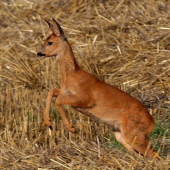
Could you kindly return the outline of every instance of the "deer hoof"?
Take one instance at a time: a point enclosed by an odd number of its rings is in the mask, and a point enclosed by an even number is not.
[[[75,133],[76,130],[75,129],[73,125],[71,124],[67,125],[66,127],[70,132]]]
[[[44,120],[44,124],[51,129],[52,128],[51,124],[51,120]]]
[[[53,129],[52,125],[51,124],[49,127],[52,131]]]
[[[77,132],[76,131],[74,127],[73,126],[68,129],[68,130],[73,133]]]

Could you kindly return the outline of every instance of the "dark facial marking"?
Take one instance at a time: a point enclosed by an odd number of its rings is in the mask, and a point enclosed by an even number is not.
[[[51,35],[45,40],[50,40],[52,35]]]
[[[66,41],[67,41],[67,38],[65,36],[63,40]]]

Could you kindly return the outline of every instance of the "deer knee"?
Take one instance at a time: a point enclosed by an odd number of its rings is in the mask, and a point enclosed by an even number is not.
[[[60,107],[61,105],[61,101],[59,97],[58,97],[55,102],[57,107]]]
[[[53,88],[48,91],[48,96],[57,97],[59,94],[60,90],[56,88]]]
[[[50,89],[48,92],[48,95],[52,95],[54,91],[54,89]]]

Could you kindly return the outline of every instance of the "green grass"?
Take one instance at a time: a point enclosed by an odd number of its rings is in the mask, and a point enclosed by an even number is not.
[[[105,147],[108,148],[114,148],[121,149],[123,147],[116,139],[114,133],[109,133],[111,134],[107,135],[104,137],[104,141],[103,142]]]
[[[170,121],[168,121],[168,117],[170,113],[168,110],[166,115],[167,117],[167,119],[163,118],[165,119],[162,120],[159,113],[157,113],[157,116],[155,126],[153,131],[150,135],[149,137],[153,144],[154,148],[155,149],[160,152],[158,153],[161,155],[166,155],[169,151],[170,153],[170,142],[166,142],[169,140],[170,136]]]

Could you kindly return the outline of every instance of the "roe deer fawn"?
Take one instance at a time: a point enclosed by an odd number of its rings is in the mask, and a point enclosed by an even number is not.
[[[50,105],[53,97],[57,97],[56,101],[56,105],[61,115],[63,123],[67,129],[71,132],[75,132],[75,129],[68,119],[61,105],[70,105],[75,108],[79,111],[98,121],[106,124],[112,127],[114,133],[117,140],[129,151],[133,153],[139,153],[144,156],[153,158],[158,156],[157,152],[153,150],[148,140],[148,136],[152,131],[154,127],[154,122],[153,118],[144,106],[139,101],[128,94],[115,87],[105,83],[95,77],[87,72],[80,68],[76,61],[71,47],[68,42],[62,29],[58,23],[53,19],[50,21],[46,21],[52,33],[46,40],[43,45],[41,50],[37,53],[38,57],[43,58],[55,56],[60,67],[59,68],[61,80],[61,89],[55,88],[51,89],[48,93],[47,101],[45,110],[44,115],[44,121],[45,125],[52,129],[50,115],[49,116]]]

